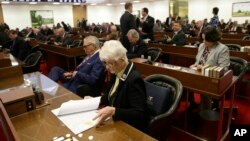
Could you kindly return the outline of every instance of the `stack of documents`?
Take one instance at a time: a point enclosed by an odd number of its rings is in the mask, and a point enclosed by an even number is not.
[[[52,113],[56,115],[74,134],[78,134],[96,125],[96,121],[91,120],[97,115],[97,109],[99,105],[100,99],[100,97],[96,97],[96,98],[85,99],[81,100],[73,100],[63,103],[59,108],[52,110]]]

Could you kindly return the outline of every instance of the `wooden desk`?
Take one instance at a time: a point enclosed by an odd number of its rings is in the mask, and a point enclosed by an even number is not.
[[[97,128],[92,128],[84,132],[82,137],[75,136],[50,110],[60,107],[61,104],[69,100],[76,100],[81,98],[59,86],[59,89],[55,95],[53,96],[45,94],[45,98],[50,104],[49,106],[43,107],[33,111],[11,118],[11,120],[15,128],[20,139],[24,141],[47,141],[51,140],[55,137],[65,136],[66,134],[70,134],[79,140],[84,141],[89,140],[88,137],[92,135],[94,140],[121,141],[125,141],[129,140],[134,141],[151,141],[156,140],[151,137],[145,134],[125,123],[121,121],[114,122],[110,120],[102,126]]]
[[[200,93],[201,94],[211,98],[217,99],[222,101],[220,105],[220,112],[218,124],[218,131],[213,134],[217,134],[217,137],[215,139],[219,141],[227,135],[229,131],[229,126],[231,122],[232,107],[234,99],[234,95],[235,85],[238,79],[237,77],[233,76],[232,71],[228,71],[225,75],[218,79],[217,78],[213,78],[201,75],[200,72],[198,72],[189,68],[175,66],[156,62],[151,65],[147,63],[145,59],[137,58],[133,58],[135,59],[131,59],[131,60],[135,65],[137,69],[141,74],[141,75],[145,77],[150,75],[153,74],[162,74],[166,75],[171,76],[179,80],[185,88],[191,91]],[[226,92],[230,92],[231,97],[230,108],[230,114],[227,120],[227,126],[225,131],[223,131],[223,126],[224,115],[224,104]]]
[[[2,65],[2,67],[0,67],[0,90],[20,85],[24,82],[23,80],[22,63],[17,60],[10,54],[1,54],[5,56],[1,59],[0,63],[4,63]]]
[[[7,57],[5,53],[1,52],[0,53],[0,68],[4,67],[8,67],[11,66],[11,59],[10,61],[9,57]]]
[[[148,46],[151,47],[156,47],[161,48],[163,53],[165,53],[169,55],[169,64],[177,65],[181,66],[188,67],[193,64],[194,64],[196,55],[198,51],[198,48],[194,47],[180,46],[175,46],[168,44],[162,44],[152,43],[148,43]],[[239,57],[245,59],[250,65],[250,53],[248,52],[242,52],[230,51],[230,56],[234,56]]]
[[[1,120],[0,129],[0,139],[1,139],[9,141],[18,141],[20,140],[17,134],[11,121],[10,120],[8,115],[3,105],[2,101],[0,101],[0,122]]]
[[[50,70],[52,67],[57,66],[64,68],[66,70],[74,70],[76,67],[77,66],[76,57],[80,56],[84,56],[85,54],[83,47],[67,48],[61,47],[54,45],[48,45],[43,43],[39,43],[40,47],[41,50],[45,52],[45,57],[47,64],[48,69]]]
[[[237,44],[243,46],[249,46],[250,45],[250,41],[246,40],[238,39],[222,38],[220,41],[221,43],[226,44]],[[202,42],[201,39],[194,37],[188,37],[187,39],[188,43],[192,43],[196,41],[198,41]]]

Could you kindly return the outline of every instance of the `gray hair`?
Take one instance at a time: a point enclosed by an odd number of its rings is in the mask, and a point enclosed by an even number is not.
[[[118,61],[120,59],[124,59],[126,63],[128,63],[128,59],[126,55],[127,51],[123,46],[120,41],[116,40],[109,40],[111,41],[106,41],[101,49],[100,48],[99,56],[102,61],[111,60]]]
[[[95,45],[96,49],[96,50],[100,48],[100,44],[99,39],[95,36],[90,36],[92,35],[86,37],[85,36],[84,41],[88,40],[87,41]]]
[[[130,36],[135,39],[139,39],[139,33],[134,29],[130,29],[127,34],[127,36]]]

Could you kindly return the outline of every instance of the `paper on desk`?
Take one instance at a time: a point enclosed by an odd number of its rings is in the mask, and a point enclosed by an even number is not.
[[[87,130],[92,127],[95,126],[96,122],[96,119],[95,121],[91,120],[97,115],[97,110],[90,111],[78,113],[70,114],[66,115],[58,116],[58,114],[60,110],[60,108],[58,108],[53,110],[52,111],[53,115],[54,114],[68,127],[75,135]]]
[[[43,92],[53,95],[57,94],[56,93],[58,88],[58,84],[50,79],[43,75],[40,75],[41,85],[42,91],[45,91]]]
[[[66,102],[62,104],[59,110],[58,115],[63,115],[75,113],[82,112],[86,111],[95,110],[98,108],[100,102],[100,98],[102,97],[97,97],[93,98],[80,100],[73,100]]]

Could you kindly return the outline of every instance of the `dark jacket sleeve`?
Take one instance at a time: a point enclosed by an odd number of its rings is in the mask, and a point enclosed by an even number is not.
[[[172,40],[172,43],[178,45],[186,45],[186,34],[185,36],[184,32],[180,32],[182,33],[178,33]]]
[[[134,78],[128,82],[126,89],[127,89],[127,93],[125,94],[129,95],[127,97],[128,103],[130,108],[122,108],[116,107],[115,115],[112,117],[116,120],[123,120],[127,121],[132,119],[136,120],[140,119],[144,119],[143,118],[145,114],[145,106],[146,96],[144,83],[143,79],[139,77],[136,77]]]
[[[99,79],[101,75],[104,70],[104,67],[102,62],[98,59],[98,61],[94,62],[93,61],[93,65],[90,71],[92,73],[83,73],[80,71],[78,71],[75,77],[80,83],[93,84]]]
[[[154,22],[155,22],[154,18],[149,16],[145,22],[143,23],[143,27],[142,27],[144,32],[149,33],[153,32]]]
[[[147,56],[147,54],[146,53],[148,48],[144,41],[140,39],[139,42],[139,43],[136,48],[138,48],[134,51],[136,52],[128,52],[127,55],[128,59],[136,58],[137,57],[141,57],[141,55]]]
[[[20,39],[18,39],[16,45],[19,49],[19,51],[17,57],[18,59],[22,60],[26,59],[24,58],[29,54],[27,54],[29,50],[29,48],[27,44],[24,40]]]

